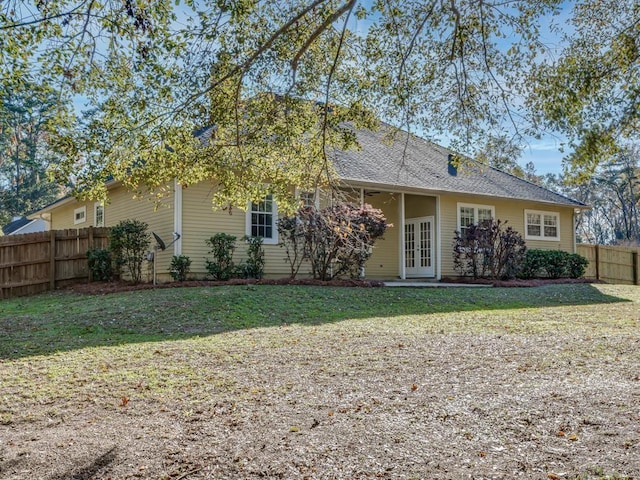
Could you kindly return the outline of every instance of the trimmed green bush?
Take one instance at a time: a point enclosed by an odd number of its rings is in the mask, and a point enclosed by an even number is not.
[[[547,250],[531,249],[526,252],[524,260],[520,267],[518,277],[526,279],[546,277],[555,279],[560,278],[581,278],[584,274],[588,263],[587,259],[577,254],[573,254],[559,250]]]
[[[237,275],[242,278],[248,278],[259,279],[263,277],[264,273],[264,259],[263,238],[250,236],[245,235],[242,239],[247,242],[247,260],[243,264],[239,265]]]
[[[228,280],[234,276],[235,270],[235,266],[233,260],[233,254],[235,250],[236,237],[223,233],[218,233],[204,241],[212,249],[208,252],[213,254],[213,260],[206,259],[206,268],[210,276],[215,280]]]
[[[546,252],[545,261],[543,267],[547,277],[554,279],[561,278],[564,276],[566,268],[568,253],[558,250],[551,250]]]
[[[185,281],[190,270],[191,261],[189,257],[183,255],[175,256],[175,254],[172,258],[169,272],[174,281]]]
[[[146,257],[146,252],[150,244],[150,234],[147,232],[148,224],[138,220],[123,220],[110,229],[109,238],[109,249],[113,258],[116,272],[120,273],[122,266],[126,267],[129,272],[133,283],[140,283],[142,279],[142,264]]]
[[[108,281],[112,279],[113,274],[111,253],[106,249],[93,248],[87,251],[88,267],[91,273],[92,280],[97,281]]]
[[[587,267],[589,262],[586,258],[578,254],[570,254],[568,260],[567,271],[569,278],[580,278],[584,276]]]
[[[521,263],[517,277],[524,279],[531,279],[540,276],[544,265],[546,251],[537,249],[530,249],[526,251],[522,264]]]

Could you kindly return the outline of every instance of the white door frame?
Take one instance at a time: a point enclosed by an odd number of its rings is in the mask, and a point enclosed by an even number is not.
[[[432,278],[436,276],[435,265],[435,256],[436,248],[434,232],[435,226],[435,217],[432,215],[422,217],[410,218],[404,219],[403,226],[402,258],[403,264],[403,269],[407,277],[428,277]],[[413,232],[413,236],[412,240],[413,244],[412,253],[407,256],[407,227]],[[426,235],[429,236],[426,238],[422,237],[421,225],[428,224]],[[407,265],[407,262],[413,262],[413,266]],[[422,255],[426,252],[426,256]]]

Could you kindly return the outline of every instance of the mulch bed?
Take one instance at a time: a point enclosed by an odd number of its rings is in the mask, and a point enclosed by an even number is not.
[[[325,281],[310,279],[299,279],[282,278],[278,279],[233,279],[225,281],[191,280],[183,282],[174,282],[160,283],[156,285],[149,283],[134,284],[123,281],[82,283],[69,286],[66,288],[77,293],[92,295],[103,295],[121,292],[155,289],[193,287],[204,287],[228,285],[297,285],[320,286],[347,287],[369,288],[384,287],[384,282],[376,280],[335,279],[330,281]],[[500,281],[496,281],[484,279],[474,279],[462,277],[442,278],[441,283],[453,283],[484,284],[492,285],[496,287],[534,287],[552,284],[581,283],[602,283],[593,279],[537,279],[525,280],[519,279]]]
[[[601,283],[603,282],[593,279],[583,278],[573,279],[569,278],[549,279],[522,279],[500,280],[478,279],[474,279],[466,277],[448,277],[441,280],[444,283],[457,283],[480,284],[485,284],[492,285],[495,287],[535,287],[553,284],[569,284],[592,283]]]
[[[154,285],[150,283],[134,284],[125,281],[103,282],[96,282],[77,284],[66,287],[77,293],[93,295],[102,295],[121,292],[143,290],[169,288],[196,287],[205,287],[229,285],[299,285],[322,286],[349,287],[358,287],[363,288],[382,287],[384,284],[380,281],[369,281],[346,279],[337,279],[329,281],[325,281],[309,279],[299,279],[282,278],[278,279],[233,279],[225,281],[192,280],[181,282],[173,282],[161,283]]]

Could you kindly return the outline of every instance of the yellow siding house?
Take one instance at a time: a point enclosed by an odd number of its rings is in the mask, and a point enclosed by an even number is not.
[[[365,276],[372,279],[422,278],[433,279],[458,275],[453,269],[452,243],[455,232],[488,218],[504,220],[524,237],[528,248],[553,249],[575,252],[575,214],[588,206],[491,167],[469,161],[456,169],[453,152],[415,136],[404,133],[389,143],[384,127],[381,131],[357,131],[360,150],[332,152],[335,166],[347,195],[355,201],[382,209],[392,227],[376,245],[366,267]],[[169,280],[168,269],[172,255],[188,255],[192,261],[191,277],[206,278],[205,259],[209,254],[205,240],[219,232],[235,235],[239,240],[244,234],[264,236],[265,272],[268,277],[285,277],[289,272],[284,250],[278,244],[276,224],[278,217],[277,205],[268,198],[262,202],[229,211],[213,211],[211,200],[215,185],[205,182],[184,188],[176,183],[168,189],[169,193],[159,206],[152,200],[135,198],[118,183],[109,185],[109,201],[105,204],[64,198],[30,216],[48,220],[51,229],[80,228],[91,226],[112,226],[124,219],[136,219],[148,222],[150,230],[169,241],[174,231],[182,235],[169,250],[158,252],[157,265],[160,279]],[[239,241],[234,260],[242,262],[245,251]]]

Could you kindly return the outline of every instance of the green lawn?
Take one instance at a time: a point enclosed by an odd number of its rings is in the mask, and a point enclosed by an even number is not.
[[[103,346],[203,336],[242,329],[279,326],[287,324],[316,325],[354,319],[391,318],[411,323],[417,321],[425,328],[435,328],[449,332],[470,329],[474,331],[495,331],[503,328],[502,323],[493,321],[490,312],[496,310],[514,310],[509,327],[517,331],[535,331],[559,327],[554,320],[544,316],[528,316],[528,309],[574,306],[578,309],[588,305],[602,305],[598,309],[606,318],[607,304],[636,300],[637,293],[635,288],[596,286],[585,284],[568,284],[531,288],[465,288],[459,289],[371,288],[342,288],[295,286],[239,286],[163,289],[98,296],[90,296],[61,292],[34,297],[0,301],[0,358],[12,358],[49,353],[93,346]],[[437,324],[422,322],[422,315],[442,314]]]
[[[459,289],[347,288],[292,286],[237,286],[161,289],[100,296],[86,296],[64,292],[0,302],[0,440],[0,478],[167,478],[467,478],[470,474],[483,478],[637,478],[640,474],[640,332],[640,288],[627,286],[573,284],[528,288],[463,288]]]

